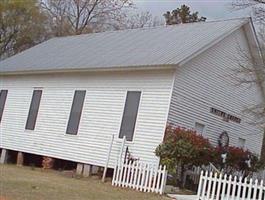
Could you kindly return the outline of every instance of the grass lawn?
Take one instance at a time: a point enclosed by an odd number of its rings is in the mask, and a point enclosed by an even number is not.
[[[29,167],[17,167],[13,165],[0,165],[0,200],[98,200],[116,200],[120,199],[125,200],[163,200],[169,200],[169,198],[153,194],[139,192],[128,189],[113,187],[110,182],[103,183],[96,177],[77,179],[64,176],[60,173],[55,171],[42,171],[41,169],[35,168],[34,170]]]

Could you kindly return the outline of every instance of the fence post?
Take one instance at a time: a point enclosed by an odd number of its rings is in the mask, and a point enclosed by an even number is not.
[[[166,174],[166,167],[164,164],[163,169],[161,183],[160,195],[161,194],[163,194],[165,185],[166,183],[166,177],[167,179]]]
[[[202,184],[203,180],[203,173],[205,172],[201,171],[199,182],[197,193],[197,199],[199,200],[201,195]]]

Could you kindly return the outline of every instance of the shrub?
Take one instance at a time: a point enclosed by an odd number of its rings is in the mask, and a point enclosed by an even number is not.
[[[212,146],[208,139],[204,138],[202,135],[198,134],[194,131],[189,129],[178,127],[174,127],[168,126],[166,130],[163,143],[158,146],[155,151],[156,155],[160,157],[161,164],[166,165],[170,173],[175,174],[178,166],[181,170],[181,175],[179,185],[183,182],[184,173],[184,169],[185,169],[191,166],[195,166],[208,165],[211,161],[219,170],[224,169],[226,172],[239,170],[250,171],[255,171],[259,169],[262,165],[259,161],[258,157],[247,150],[238,147],[230,146],[225,149],[220,147],[216,147]],[[227,154],[227,158],[224,164],[221,156],[224,152],[224,150]],[[246,161],[249,157],[251,160],[251,168],[249,168]]]

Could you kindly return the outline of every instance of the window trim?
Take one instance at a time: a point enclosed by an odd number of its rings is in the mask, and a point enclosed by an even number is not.
[[[119,127],[117,136],[117,140],[121,142],[124,139],[120,137],[119,137],[122,124],[122,123],[124,112],[127,96],[127,93],[130,92],[140,92],[140,96],[138,108],[137,114],[136,118],[135,123],[133,134],[132,140],[131,141],[127,140],[126,141],[127,143],[132,144],[134,143],[136,134],[135,135],[136,131],[136,126],[137,128],[138,124],[139,113],[142,101],[143,91],[144,90],[134,89],[136,90],[132,89],[131,90],[127,90],[124,92],[123,107],[122,114],[120,118]]]
[[[1,88],[0,93],[3,91],[6,91],[6,95],[5,100],[3,104],[3,110],[1,114],[0,115],[1,115],[0,120],[0,126],[2,123],[1,122],[3,121],[4,111],[5,113],[7,99],[8,97],[8,93],[9,93],[8,89],[2,89]]]
[[[237,147],[244,149],[246,149],[246,147],[247,139],[242,137],[238,137],[237,143]],[[244,142],[243,148],[242,146],[239,146],[239,141],[241,140],[245,141]]]
[[[68,119],[66,123],[66,129],[64,135],[71,137],[71,136],[74,137],[78,137],[79,127],[80,129],[80,124],[82,120],[83,116],[83,112],[85,104],[87,94],[87,90],[85,89],[75,89],[73,93],[72,98],[70,109],[68,116]],[[67,132],[70,119],[72,111],[72,109],[73,105],[76,92],[77,91],[84,91],[85,93],[83,101],[83,103],[81,111],[80,117],[77,128],[77,132],[76,134],[70,133]]]
[[[28,113],[25,125],[25,131],[34,131],[36,127],[38,117],[41,103],[41,101],[43,94],[43,89],[41,88],[34,88],[32,92],[32,94],[30,104],[28,109]],[[33,98],[34,92],[35,91],[41,91],[40,99],[39,101],[39,105],[37,111],[37,113],[33,129],[31,129],[27,128],[27,126],[29,118],[30,111]]]
[[[200,134],[204,137],[206,137],[207,133],[207,129],[208,127],[206,123],[200,120],[196,120],[198,119],[194,120],[193,125],[193,130],[195,130],[196,132],[195,126],[196,128],[196,123],[198,123],[204,125],[204,129],[202,134]]]

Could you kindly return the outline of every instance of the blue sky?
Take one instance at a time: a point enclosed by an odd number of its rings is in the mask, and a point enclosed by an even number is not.
[[[205,16],[208,20],[212,20],[228,18],[234,18],[244,16],[248,16],[250,12],[247,10],[236,11],[232,9],[232,1],[230,0],[223,1],[219,0],[188,0],[184,1],[180,0],[134,0],[135,5],[141,10],[145,11],[149,11],[155,16],[162,16],[166,11],[175,9],[176,8],[183,4],[185,4],[191,7],[192,11],[198,11],[201,16]]]

